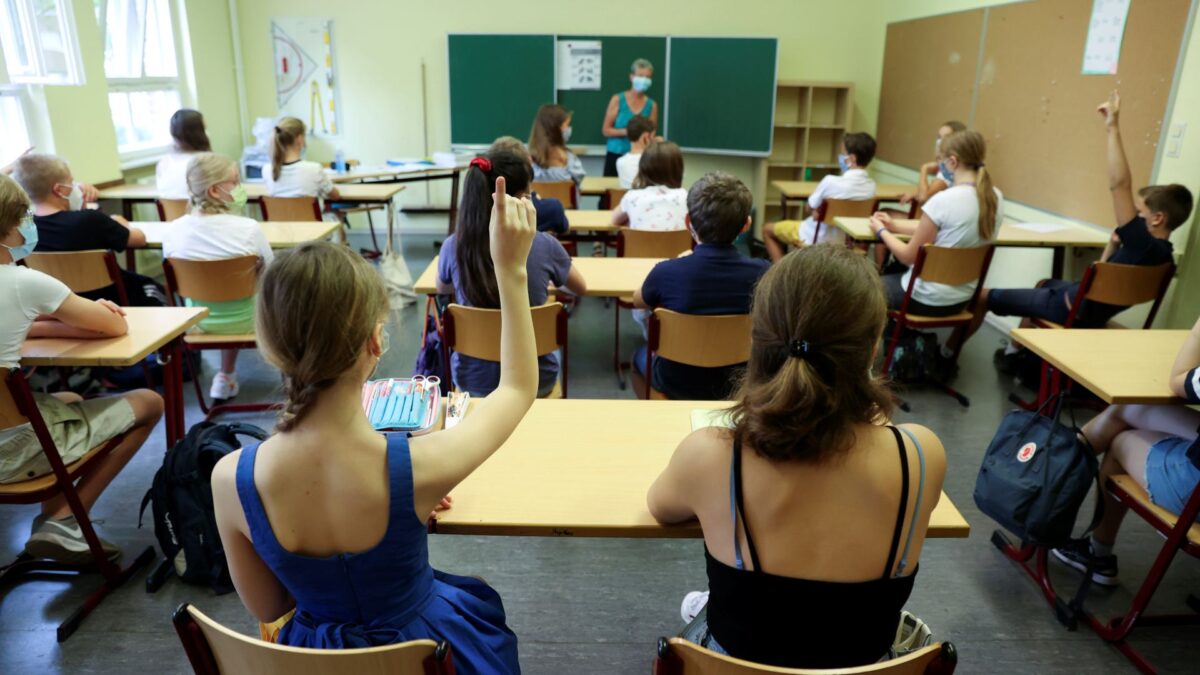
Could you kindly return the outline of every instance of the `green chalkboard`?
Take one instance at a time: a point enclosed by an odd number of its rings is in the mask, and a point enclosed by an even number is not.
[[[773,38],[672,37],[670,41],[669,109],[666,115],[668,137],[686,150],[727,154],[769,155],[772,143],[777,54],[777,40]]]
[[[555,90],[554,75],[555,41],[553,35],[513,35],[449,34],[448,40],[451,123],[451,142],[455,145],[489,145],[499,136],[510,135],[526,140],[539,105],[554,102]]]
[[[629,75],[631,65],[636,58],[648,59],[655,67],[653,82],[648,94],[659,105],[658,120],[660,127],[665,119],[664,91],[667,78],[666,47],[667,37],[629,36],[612,36],[558,35],[558,41],[585,40],[597,40],[601,42],[602,55],[601,86],[599,90],[558,90],[558,102],[573,111],[571,145],[604,145],[607,141],[601,130],[607,105],[614,94],[628,90],[630,86]]]

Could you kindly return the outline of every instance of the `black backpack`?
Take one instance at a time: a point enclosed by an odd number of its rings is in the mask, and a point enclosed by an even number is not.
[[[938,372],[940,347],[935,333],[905,328],[900,335],[889,370],[887,374],[891,381],[906,384],[913,384],[940,379],[942,374]],[[886,346],[895,325],[889,322],[884,338]]]
[[[247,424],[221,424],[205,421],[195,425],[166,453],[162,466],[156,473],[151,487],[143,498],[139,514],[139,528],[147,505],[152,502],[155,534],[162,551],[178,576],[187,583],[210,586],[219,595],[233,590],[226,560],[215,520],[210,479],[213,468],[221,458],[241,447],[236,435],[244,435],[260,440],[267,439],[268,433],[256,426]]]

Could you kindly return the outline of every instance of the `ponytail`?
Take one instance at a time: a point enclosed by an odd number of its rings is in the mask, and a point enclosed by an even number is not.
[[[532,175],[527,155],[509,150],[493,150],[484,157],[473,159],[467,170],[463,183],[463,193],[455,228],[455,257],[458,273],[458,288],[470,306],[482,308],[500,308],[499,293],[490,248],[490,219],[497,176],[506,179],[506,194],[513,196],[523,195],[528,191]]]
[[[998,201],[990,175],[985,166],[986,144],[983,136],[978,131],[955,131],[943,140],[940,147],[943,156],[955,156],[963,166],[976,171],[976,190],[979,204],[978,227],[979,237],[986,241],[992,239],[996,229],[996,216],[998,208]]]
[[[274,128],[271,152],[272,170],[272,177],[276,182],[280,178],[287,151],[306,133],[306,127],[302,121],[293,117],[283,117]]]
[[[996,231],[996,218],[998,207],[998,199],[990,175],[985,166],[981,164],[977,169],[976,188],[979,203],[978,234],[981,240],[990,241]]]

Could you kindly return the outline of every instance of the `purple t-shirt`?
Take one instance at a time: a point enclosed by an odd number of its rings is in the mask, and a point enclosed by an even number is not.
[[[547,233],[537,233],[533,241],[527,262],[529,297],[531,306],[537,306],[545,303],[549,297],[548,286],[552,283],[558,287],[564,286],[572,264],[571,258],[557,239]],[[488,361],[454,353],[452,357],[452,369],[454,382],[457,387],[474,395],[487,395],[498,387],[500,372],[500,362]],[[455,289],[455,303],[470,306],[460,283],[456,252],[456,235],[450,235],[443,243],[439,253],[438,278],[441,283],[452,285]],[[539,357],[539,392],[547,392],[552,388],[557,377],[559,366],[555,354]]]

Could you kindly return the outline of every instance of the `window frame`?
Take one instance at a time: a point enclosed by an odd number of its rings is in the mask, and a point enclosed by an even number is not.
[[[41,33],[35,29],[32,18],[35,13],[32,0],[12,0],[19,14],[17,21],[19,25],[13,26],[5,21],[14,31],[19,31],[24,38],[27,46],[24,55],[31,65],[25,67],[16,65],[5,55],[4,61],[9,81],[14,84],[30,84],[80,86],[86,83],[74,13],[74,6],[71,0],[53,0],[60,28],[67,71],[65,75],[46,73],[46,61]],[[0,35],[5,35],[6,31],[0,30]],[[8,12],[3,12],[3,16],[8,16]]]
[[[30,125],[30,118],[26,106],[25,93],[22,87],[0,84],[0,100],[9,98],[15,101],[17,114],[21,117],[20,122],[25,134],[24,146],[19,151],[23,151],[27,148],[35,146],[33,130]],[[16,160],[19,155],[9,157],[0,156],[0,168]]]

